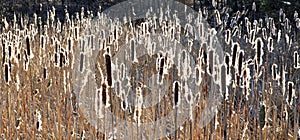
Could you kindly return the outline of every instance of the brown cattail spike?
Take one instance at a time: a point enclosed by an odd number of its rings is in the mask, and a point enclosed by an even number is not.
[[[242,50],[239,55],[239,59],[238,66],[239,75],[241,75],[242,71],[243,63],[244,56],[244,52]]]
[[[106,63],[107,77],[108,86],[112,86],[112,76],[111,63],[111,59],[110,55],[106,54],[105,57]]]
[[[6,62],[6,64],[4,64],[5,70],[5,82],[8,83],[9,81],[9,77],[10,79],[9,74],[9,66]]]
[[[225,59],[225,63],[227,67],[227,71],[226,69],[227,74],[229,74],[230,70],[229,71],[230,67],[229,63],[230,59],[230,55],[228,54],[226,54]]]
[[[299,61],[299,56],[297,51],[295,51],[294,54],[294,68],[296,68],[296,69],[300,68],[300,65],[298,61]]]
[[[134,61],[135,59],[135,41],[133,40],[132,39],[130,43],[131,57],[131,61]]]
[[[45,66],[43,69],[43,76],[45,80],[47,77],[47,68]]]
[[[26,38],[26,43],[27,51],[27,55],[30,56],[31,52],[30,44],[30,40],[28,36]]]
[[[84,54],[82,52],[80,55],[80,64],[79,68],[80,72],[83,72],[83,68],[84,58]]]
[[[235,66],[237,54],[238,48],[238,44],[236,43],[233,44],[232,53],[232,66]]]
[[[179,102],[179,83],[176,81],[174,84],[174,88],[173,86],[174,91],[173,89],[174,95],[174,102],[175,106],[178,106]]]
[[[104,105],[105,107],[107,102],[107,98],[106,89],[107,87],[105,83],[103,83],[102,86],[102,102]]]
[[[226,66],[224,65],[222,65],[221,70],[221,88],[224,99],[226,95],[225,96],[226,92]]]
[[[292,82],[288,82],[288,102],[290,103],[292,101],[293,93],[293,89],[294,83]]]

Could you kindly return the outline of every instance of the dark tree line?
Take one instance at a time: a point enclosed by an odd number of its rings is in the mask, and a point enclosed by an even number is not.
[[[33,13],[38,11],[41,3],[43,7],[44,12],[53,6],[55,6],[57,10],[57,13],[63,12],[65,7],[67,6],[69,11],[71,14],[75,12],[81,11],[81,7],[85,7],[87,9],[95,11],[99,10],[99,4],[104,9],[125,0],[0,0],[1,5],[0,6],[0,19],[5,15],[8,19],[12,19],[14,13],[21,15],[25,15],[32,16]],[[288,18],[292,19],[293,17],[294,11],[298,10],[300,13],[300,1],[298,0],[238,0],[217,0],[220,8],[225,6],[230,8],[233,12],[240,10],[249,9],[251,12],[253,3],[254,1],[256,4],[256,11],[253,11],[257,17],[254,18],[263,17],[267,15],[277,18],[280,8],[283,8]],[[211,0],[176,0],[191,6],[196,10],[203,7],[212,8]]]

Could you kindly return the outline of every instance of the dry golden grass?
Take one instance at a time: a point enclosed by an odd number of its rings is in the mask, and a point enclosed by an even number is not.
[[[64,23],[61,28],[57,28],[58,22],[55,20],[48,19],[49,25],[39,28],[43,30],[37,31],[39,24],[29,21],[25,19],[23,25],[18,25],[12,21],[8,28],[3,28],[0,36],[1,46],[0,54],[5,53],[5,57],[1,58],[0,89],[0,135],[4,139],[105,139],[105,136],[90,123],[78,106],[78,96],[73,90],[72,67],[72,63],[75,58],[74,54],[79,43],[77,37],[85,29],[86,19],[81,17],[80,19],[72,19]],[[195,107],[193,112],[194,122],[187,120],[182,127],[175,132],[175,136],[171,136],[163,139],[298,139],[297,132],[299,125],[299,111],[300,107],[299,103],[293,109],[285,102],[285,98],[278,94],[282,89],[275,88],[277,83],[268,76],[269,69],[263,70],[263,81],[271,81],[262,84],[263,88],[262,93],[258,93],[258,83],[255,83],[255,89],[253,97],[245,101],[246,95],[242,88],[235,88],[230,91],[228,100],[223,100],[218,113],[208,125],[202,128],[197,127],[198,120],[202,109],[205,108],[205,97],[202,97],[199,106]],[[171,112],[174,103],[172,97],[172,92],[169,92],[158,105],[142,110],[141,122],[149,122],[166,115]],[[118,98],[115,98],[114,91],[109,88],[110,104],[113,106],[111,110],[116,116],[129,121],[134,121],[132,115],[127,111],[123,111],[120,106],[121,102]],[[154,75],[155,69],[153,65],[155,63],[150,61],[144,68],[143,75]],[[106,74],[105,60],[102,56],[105,51],[99,51],[98,60],[102,71]],[[95,70],[98,88],[103,86],[101,82],[103,78],[99,71]],[[208,94],[208,83],[203,82],[203,95]],[[244,94],[239,95],[237,104],[235,101],[237,91]],[[172,83],[167,81],[166,88],[172,89]],[[5,70],[5,65],[10,66],[9,73]],[[255,115],[251,115],[251,109],[257,111]],[[42,43],[41,37],[46,38],[46,42]],[[296,92],[299,99],[299,89],[295,88]],[[263,110],[260,104],[263,101],[265,105]],[[29,36],[29,45],[26,40],[26,36]],[[69,39],[73,42],[70,48]],[[292,68],[286,71],[295,72]],[[10,79],[6,82],[7,74]],[[169,75],[168,79],[175,78]],[[254,81],[259,80],[255,76]],[[269,67],[267,62],[264,66]]]

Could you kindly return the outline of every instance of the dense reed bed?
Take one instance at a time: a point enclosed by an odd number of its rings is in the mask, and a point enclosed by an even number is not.
[[[153,79],[141,79],[139,83],[131,83],[136,90],[137,96],[132,97],[128,94],[122,92],[114,81],[122,78],[122,74],[113,74],[112,70],[113,56],[117,55],[118,47],[135,42],[127,38],[139,38],[140,34],[151,32],[154,27],[145,27],[150,21],[145,20],[137,21],[121,26],[108,20],[99,12],[87,11],[83,8],[81,13],[71,15],[65,10],[65,21],[58,21],[54,7],[47,12],[47,19],[43,21],[35,14],[32,18],[15,15],[12,21],[2,20],[5,25],[1,27],[0,40],[1,45],[0,100],[0,134],[3,139],[97,139],[114,138],[108,134],[104,135],[97,126],[89,120],[93,117],[109,117],[101,113],[105,108],[109,108],[114,115],[131,122],[153,122],[158,118],[165,116],[180,104],[178,98],[186,95],[177,95],[181,88],[180,74],[184,75],[183,70],[173,69],[166,57],[150,54],[137,59],[134,53],[128,61],[139,62],[147,62],[147,64],[133,63],[131,73],[133,75],[149,75]],[[198,69],[202,74],[199,91],[199,97],[191,97],[187,94],[188,101],[190,109],[190,118],[172,134],[163,139],[296,139],[300,137],[299,121],[300,109],[299,97],[300,91],[300,51],[299,47],[300,35],[300,20],[296,12],[293,20],[286,18],[284,11],[278,11],[279,19],[268,17],[261,19],[250,17],[247,11],[239,11],[231,15],[227,14],[226,7],[220,10],[217,4],[213,4],[214,8],[210,9],[204,8],[199,12],[215,31],[225,53],[223,71],[223,87],[220,102],[217,113],[205,127],[201,128],[197,127],[197,119],[207,100],[209,81],[210,65],[205,55],[209,56],[208,52],[196,53],[197,63],[202,67]],[[90,47],[98,47],[97,61],[92,61],[94,66],[95,77],[87,77],[96,79],[97,94],[80,92],[73,84],[86,84],[83,79],[74,79],[74,69],[84,70],[87,62],[82,59],[86,57],[85,51],[79,50],[84,48],[83,42],[88,43]],[[158,83],[164,78],[165,89],[170,89],[158,104],[144,109],[143,97],[146,94],[150,94],[153,102],[156,95],[144,89],[143,85],[155,82],[154,73],[159,73],[162,77],[158,77]],[[88,41],[81,38],[86,32],[95,17],[94,12],[98,17],[98,21],[103,21],[97,30],[106,30],[107,25],[112,25],[105,37],[96,34]],[[159,26],[156,32],[160,32],[172,38],[171,27],[163,21],[155,21]],[[154,130],[149,129],[149,133],[132,137],[132,139],[150,139],[155,135],[160,135],[160,130]],[[80,108],[79,99],[86,98],[88,94],[96,104]],[[179,31],[178,36],[185,36],[187,28]],[[114,125],[104,126],[106,131],[114,129]],[[128,126],[124,131],[131,131],[133,126]],[[179,73],[177,77],[169,73]],[[129,102],[134,102],[130,107]],[[252,10],[255,11],[255,3]],[[122,83],[117,83],[124,87]],[[172,115],[175,120],[176,115]],[[199,50],[202,46],[198,46]]]

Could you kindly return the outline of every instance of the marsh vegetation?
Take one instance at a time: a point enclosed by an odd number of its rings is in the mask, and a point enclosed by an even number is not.
[[[197,127],[199,114],[205,106],[209,92],[209,83],[212,79],[209,61],[210,53],[204,49],[205,43],[192,45],[196,49],[190,52],[196,58],[194,62],[199,68],[194,73],[200,74],[198,96],[190,97],[190,94],[177,95],[181,89],[182,82],[180,78],[188,79],[181,75],[187,75],[184,70],[189,68],[176,69],[164,54],[150,54],[137,58],[133,52],[126,60],[135,62],[130,68],[131,80],[133,75],[147,75],[151,76],[157,73],[163,77],[148,79],[139,78],[137,83],[126,81],[138,95],[132,97],[121,89],[117,89],[116,79],[122,79],[122,74],[118,73],[116,77],[112,70],[115,63],[113,57],[122,45],[132,47],[131,41],[137,40],[149,33],[164,33],[168,38],[187,37],[187,28],[173,28],[172,22],[160,20],[137,20],[119,27],[118,22],[108,20],[98,11],[93,11],[83,8],[77,13],[70,13],[68,7],[63,9],[63,18],[58,18],[55,7],[47,7],[46,17],[36,14],[29,15],[13,14],[11,18],[3,16],[0,28],[1,58],[0,85],[0,135],[4,139],[104,139],[105,135],[88,118],[84,111],[80,109],[78,100],[83,94],[90,95],[98,104],[91,105],[91,109],[109,108],[114,115],[131,122],[150,122],[167,115],[178,105],[180,105],[178,97],[185,96],[191,110],[189,114],[190,118],[172,134],[163,139],[296,139],[300,137],[300,99],[300,50],[299,46],[300,36],[300,18],[296,10],[288,14],[293,16],[288,18],[286,11],[282,9],[271,13],[277,17],[256,15],[258,8],[254,2],[249,8],[234,10],[224,3],[213,1],[210,6],[199,6],[201,16],[209,23],[210,27],[214,30],[225,53],[223,67],[219,67],[223,77],[220,87],[221,98],[217,113],[209,123],[203,128]],[[90,78],[96,79],[97,93],[78,93],[73,83],[82,79],[74,79],[74,68],[83,71],[88,62],[84,59],[88,53],[81,52],[84,47],[83,41],[90,47],[98,47],[97,60],[93,61],[94,68],[95,76]],[[146,90],[147,86],[154,82],[161,83],[168,91],[158,104],[147,108],[142,108],[143,102],[137,99],[143,100],[143,96],[149,94],[155,97],[154,91]],[[95,19],[103,22],[98,26],[97,33],[88,40],[82,40],[82,36]],[[155,135],[159,135],[161,130],[149,130],[148,134],[140,134],[133,138],[151,139]],[[105,126],[109,130],[114,130],[115,125]],[[113,25],[104,33],[100,31],[105,30],[107,25]],[[131,107],[127,103],[137,101]],[[158,26],[147,26],[151,22]],[[178,34],[172,34],[176,29],[178,29]],[[101,116],[101,111],[96,113]],[[159,81],[164,78],[163,82]]]

